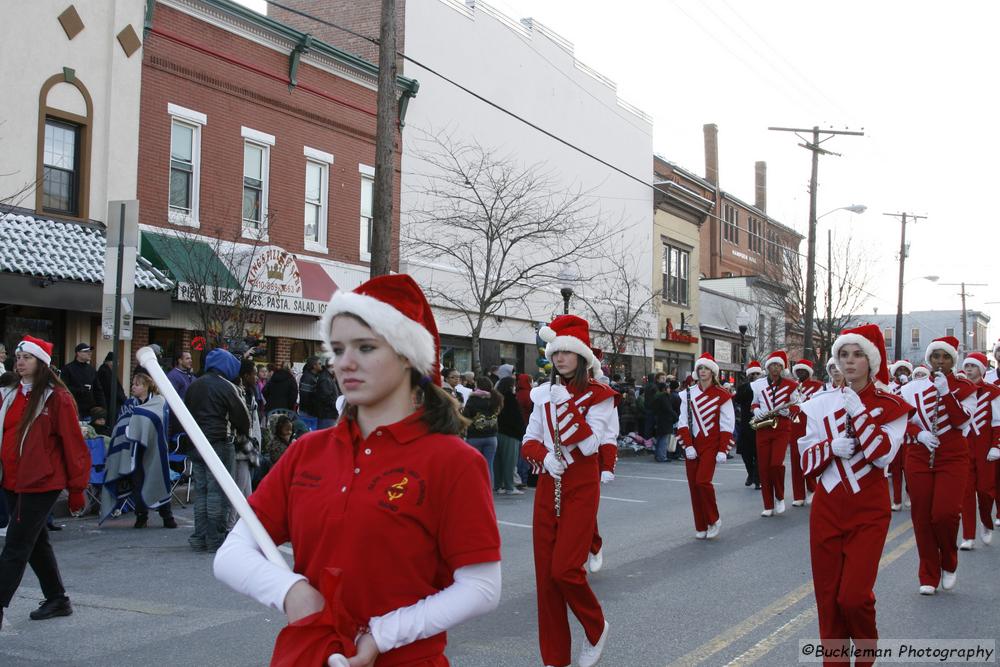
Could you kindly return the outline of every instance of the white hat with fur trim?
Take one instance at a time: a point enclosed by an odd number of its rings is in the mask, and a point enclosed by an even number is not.
[[[694,362],[694,371],[696,374],[700,367],[708,368],[717,378],[719,374],[719,366],[710,353],[705,352]]]
[[[981,373],[984,374],[989,370],[989,363],[985,355],[979,352],[973,352],[966,356],[962,363],[963,368],[967,365],[972,364],[978,366]]]
[[[912,375],[913,379],[917,379],[928,378],[930,374],[930,369],[922,364],[921,364],[913,368]]]
[[[932,353],[939,350],[945,352],[951,356],[956,364],[959,362],[959,353],[958,351],[960,344],[957,338],[953,336],[945,336],[933,340],[928,346],[925,353],[925,361],[929,366]]]
[[[590,345],[589,326],[587,321],[575,315],[559,315],[547,326],[543,326],[539,331],[539,337],[546,342],[545,357],[551,361],[552,354],[559,351],[575,352],[586,360],[588,368],[592,371],[595,378],[600,378],[603,374],[599,361],[596,357]]]
[[[908,360],[902,359],[897,361],[896,361],[889,365],[889,372],[891,376],[895,375],[898,369],[905,368],[908,372],[912,374],[913,370],[913,364]]]
[[[843,330],[834,342],[831,350],[834,360],[839,360],[839,351],[846,344],[856,344],[867,358],[869,366],[869,376],[886,386],[889,381],[889,373],[883,335],[881,330],[876,324],[867,324],[857,327]]]
[[[780,363],[783,369],[787,369],[789,368],[787,353],[783,350],[777,350],[769,355],[762,365],[766,370],[769,365],[776,363]]]
[[[806,359],[801,359],[795,363],[792,368],[792,372],[803,371],[808,373],[809,377],[812,377],[814,374],[814,367],[812,362]]]

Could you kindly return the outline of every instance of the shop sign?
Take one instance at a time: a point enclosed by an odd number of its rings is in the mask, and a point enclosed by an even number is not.
[[[247,283],[256,291],[268,294],[284,295],[302,298],[302,281],[295,258],[281,248],[271,247],[263,250],[255,255],[251,262],[248,274]]]
[[[666,322],[666,340],[679,343],[692,344],[698,343],[698,337],[691,335],[681,330],[675,329],[670,318],[668,318]]]

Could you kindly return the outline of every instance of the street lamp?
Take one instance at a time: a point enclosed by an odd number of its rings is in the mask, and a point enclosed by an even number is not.
[[[828,243],[827,272],[828,276],[827,283],[827,292],[826,296],[827,310],[826,326],[827,334],[827,340],[831,342],[833,338],[832,325],[832,230],[828,228]],[[822,218],[830,214],[841,210],[845,210],[855,214],[862,214],[867,210],[867,206],[862,204],[848,205],[850,206],[839,207],[825,213],[817,218],[817,221]]]
[[[738,312],[736,318],[738,328],[740,335],[740,350],[741,376],[745,378],[746,357],[745,336],[749,326],[751,319],[749,311],[744,305]]]
[[[559,274],[559,279],[563,285],[560,290],[560,294],[562,295],[564,308],[563,314],[569,314],[569,304],[574,292],[572,285],[573,285],[575,278],[575,274],[568,268],[564,268]]]

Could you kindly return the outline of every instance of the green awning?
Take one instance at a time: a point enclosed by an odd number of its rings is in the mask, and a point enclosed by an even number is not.
[[[217,287],[238,290],[241,286],[213,248],[206,242],[187,236],[171,236],[143,231],[141,238],[140,255],[148,260],[156,267],[166,272],[177,282],[202,287]]]

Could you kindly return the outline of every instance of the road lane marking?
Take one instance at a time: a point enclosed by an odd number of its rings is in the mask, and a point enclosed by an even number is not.
[[[726,667],[731,667],[751,665],[769,653],[787,640],[789,635],[813,619],[817,616],[817,608],[813,605],[780,627],[763,640],[747,651],[728,663]],[[910,550],[915,546],[915,537],[911,537],[899,545],[889,553],[882,557],[879,564],[879,572]]]
[[[687,483],[686,479],[669,478],[646,476],[632,475],[616,474],[615,477],[618,478],[641,479],[645,480],[664,481]]]
[[[602,500],[611,500],[632,503],[646,503],[649,501],[643,500],[629,499],[609,496],[601,495],[600,498]]]
[[[804,584],[778,599],[736,625],[717,635],[707,642],[692,651],[669,663],[668,667],[685,667],[699,664],[778,616],[814,592],[812,581]],[[912,523],[908,520],[889,533],[886,539],[886,544],[913,527]]]
[[[497,523],[501,525],[511,526],[514,527],[525,528],[529,529],[533,527],[532,525],[498,520]]]

